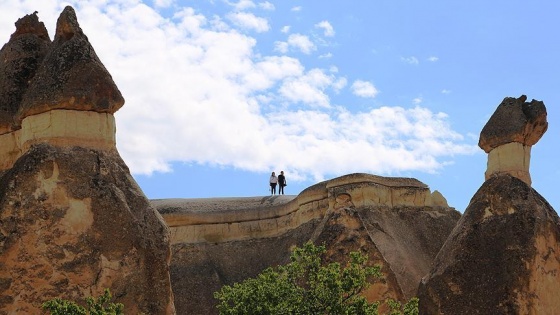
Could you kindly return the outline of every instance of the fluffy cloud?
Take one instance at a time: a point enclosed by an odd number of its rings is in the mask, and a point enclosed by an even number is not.
[[[284,53],[288,52],[290,47],[295,49],[305,54],[311,54],[311,52],[315,51],[316,47],[314,43],[310,40],[308,36],[296,33],[297,34],[290,34],[286,42],[277,41],[275,44],[275,50],[280,51],[278,52]]]
[[[373,84],[367,81],[360,80],[356,80],[352,85],[352,91],[355,95],[366,98],[374,98],[378,93],[378,91]]]
[[[251,171],[267,171],[280,160],[286,163],[294,177],[319,179],[328,174],[360,171],[384,174],[409,170],[434,171],[442,166],[441,160],[454,154],[471,152],[474,148],[462,144],[462,136],[453,131],[448,124],[446,115],[423,108],[382,107],[355,113],[331,102],[333,94],[347,88],[347,80],[334,66],[327,70],[307,67],[298,58],[268,55],[255,51],[256,39],[236,30],[240,27],[264,31],[264,22],[241,24],[241,20],[252,20],[254,16],[207,17],[191,8],[183,8],[171,18],[164,17],[148,6],[135,1],[114,0],[88,2],[69,1],[76,9],[80,23],[100,58],[115,80],[126,100],[125,106],[116,113],[118,150],[134,174],[172,171],[171,162],[197,163],[228,166]],[[52,37],[58,14],[62,9],[62,1],[58,6],[6,0],[0,13],[0,37],[6,42],[13,31],[13,22],[23,15],[38,10]],[[285,49],[292,48],[309,54],[315,47],[308,37],[293,33],[285,43]],[[350,89],[360,97],[375,97],[378,91],[369,81],[355,80]],[[236,6],[249,6],[251,1],[239,1]]]
[[[327,21],[321,21],[314,26],[321,29],[322,29],[324,33],[324,36],[329,37],[331,37],[335,35],[335,32],[331,24]]]
[[[236,13],[231,13],[226,17],[236,25],[244,29],[253,30],[260,33],[265,32],[269,30],[269,25],[267,20],[263,18],[255,16],[254,14],[245,12],[234,12]]]

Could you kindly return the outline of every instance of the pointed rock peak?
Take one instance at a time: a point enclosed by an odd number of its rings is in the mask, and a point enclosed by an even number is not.
[[[18,129],[15,116],[20,107],[23,96],[28,88],[30,82],[35,75],[46,54],[51,43],[48,33],[43,23],[38,20],[37,12],[19,18],[15,24],[16,30],[11,36],[9,42],[4,45],[0,51],[0,135]]]
[[[45,39],[50,41],[47,29],[45,27],[43,22],[40,22],[36,10],[33,14],[29,14],[17,20],[15,24],[17,30],[11,35],[11,39],[18,36],[25,34],[33,34],[42,39]]]
[[[57,21],[57,25],[55,37],[55,41],[61,38],[67,40],[71,39],[75,34],[84,35],[79,25],[74,9],[70,6],[66,6],[65,8],[59,17]]]
[[[21,107],[17,117],[19,123],[26,117],[57,109],[88,111],[114,114],[124,103],[124,99],[109,73],[96,54],[87,37],[81,30],[73,7],[67,6],[61,14],[57,22],[55,38],[49,51],[23,99]]]
[[[481,133],[479,141],[479,147],[488,153],[493,149],[502,145],[514,142],[520,143],[526,146],[531,146],[537,143],[546,131],[548,126],[547,119],[547,112],[544,103],[533,99],[531,102],[526,102],[527,96],[523,95],[518,98],[510,97],[506,97],[498,107],[484,127]]]

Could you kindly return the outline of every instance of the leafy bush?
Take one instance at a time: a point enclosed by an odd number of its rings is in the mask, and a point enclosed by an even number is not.
[[[350,260],[344,269],[338,262],[326,264],[321,260],[326,250],[324,246],[316,246],[309,241],[301,248],[295,248],[292,253],[288,264],[265,270],[255,278],[248,279],[240,283],[222,287],[214,296],[219,302],[217,307],[221,315],[245,315],[314,314],[378,315],[379,302],[369,303],[360,293],[370,285],[368,279],[381,277],[380,266],[371,267],[367,266],[367,256],[356,252],[350,253]],[[404,305],[396,301],[387,300],[391,315],[418,315],[418,300],[415,298]]]
[[[124,304],[111,302],[112,296],[109,289],[105,289],[104,294],[98,298],[88,297],[85,300],[88,308],[83,307],[72,301],[65,300],[58,298],[53,299],[43,303],[42,308],[47,311],[52,315],[123,315]]]

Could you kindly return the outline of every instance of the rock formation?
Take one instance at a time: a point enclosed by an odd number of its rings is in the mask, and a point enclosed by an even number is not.
[[[531,186],[531,180],[529,171],[531,146],[537,143],[548,128],[546,107],[543,102],[534,100],[530,102],[526,102],[527,97],[523,95],[518,98],[506,97],[498,107],[482,130],[479,141],[479,145],[488,155],[488,159],[487,170],[485,174],[485,180],[496,174],[507,173],[524,181]]]
[[[448,206],[442,195],[435,190],[432,194],[426,185],[414,179],[406,178],[390,178],[364,174],[351,174],[311,186],[296,196],[270,196],[255,198],[172,199],[153,200],[152,204],[158,209],[170,227],[172,246],[171,277],[177,310],[179,314],[217,314],[212,294],[225,284],[230,284],[255,276],[267,267],[287,263],[292,246],[300,246],[309,240],[327,245],[328,257],[334,261],[347,261],[347,252],[361,250],[368,255],[371,263],[380,264],[385,278],[370,288],[366,294],[369,300],[382,300],[387,297],[403,300],[414,296],[421,277],[428,272],[431,263],[447,236],[460,218],[460,214]]]
[[[0,53],[3,62],[1,66],[0,103],[1,114],[0,157],[2,161],[0,175],[0,314],[38,314],[42,303],[54,297],[82,301],[85,296],[100,296],[105,288],[111,289],[116,301],[125,304],[126,312],[132,314],[175,314],[169,274],[170,249],[168,228],[134,181],[116,149],[113,113],[125,103],[118,89],[79,27],[74,10],[67,6],[59,17],[54,42],[50,42],[46,30],[35,14],[24,17],[16,23],[16,31]]]
[[[560,305],[557,293],[560,289],[560,220],[557,214],[543,197],[530,187],[526,175],[502,169],[490,176],[475,194],[465,212],[439,252],[429,273],[421,282],[418,292],[421,314],[557,314]],[[481,133],[480,147],[490,153],[512,143],[528,146],[535,144],[546,130],[546,110],[542,102],[524,103],[525,96],[518,99],[506,98]],[[512,153],[525,154],[521,149]],[[515,161],[521,157],[510,156]]]

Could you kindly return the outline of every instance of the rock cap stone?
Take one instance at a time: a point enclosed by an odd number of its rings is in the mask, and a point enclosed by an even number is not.
[[[25,117],[38,114],[55,109],[64,109],[90,111],[114,114],[124,103],[124,99],[109,73],[96,54],[87,37],[80,27],[74,10],[71,6],[67,6],[58,18],[55,37],[50,49],[23,99],[22,104],[16,119],[21,122]]]
[[[479,147],[488,153],[493,149],[502,145],[513,142],[517,142],[527,146],[531,146],[537,143],[546,131],[548,126],[546,107],[542,101],[533,100],[530,102],[526,102],[527,97],[523,95],[518,98],[511,97],[507,97],[503,100],[484,127],[481,132],[479,140]]]
[[[4,45],[0,51],[0,135],[17,129],[14,117],[18,111],[24,94],[47,52],[51,41],[49,37],[48,32],[43,23],[38,20],[37,11],[19,19],[15,24],[16,28],[15,32],[11,35],[10,40]]]

